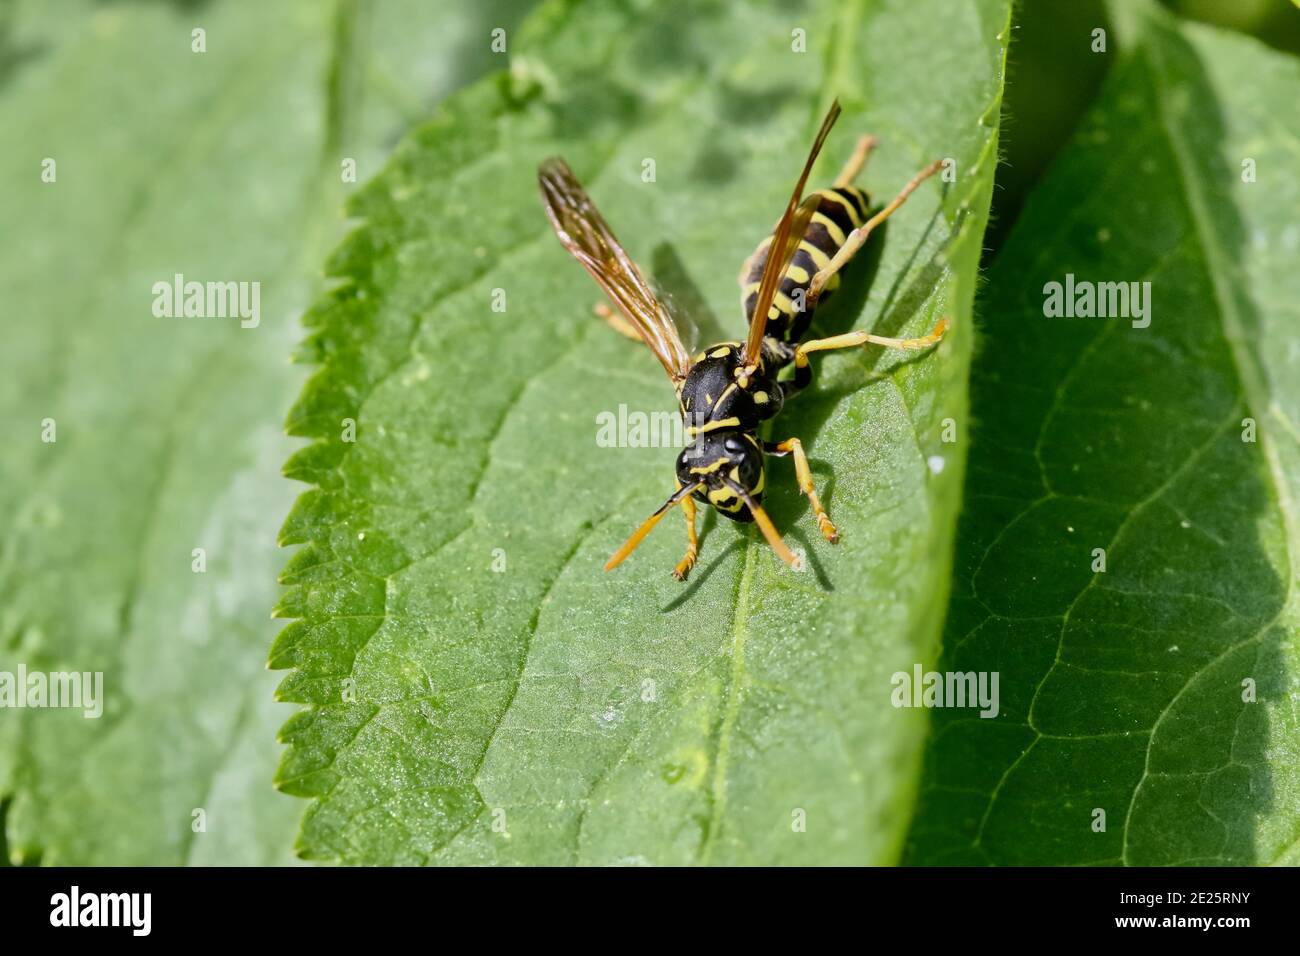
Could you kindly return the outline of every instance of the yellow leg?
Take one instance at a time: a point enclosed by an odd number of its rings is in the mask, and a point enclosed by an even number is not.
[[[687,523],[688,545],[686,555],[676,566],[672,573],[678,581],[685,581],[690,571],[695,565],[698,553],[698,542],[696,530],[696,508],[694,500],[689,497],[682,501],[683,512]]]
[[[801,442],[798,438],[791,438],[776,445],[774,450],[782,454],[793,452],[797,481],[802,492],[806,495],[815,514],[819,530],[828,542],[835,543],[838,539],[838,532],[824,509],[816,492],[809,464]]]
[[[608,572],[618,565],[630,555],[671,508],[689,499],[692,493],[703,486],[703,483],[682,487],[679,481],[677,491],[643,522],[604,565],[604,570]]]
[[[863,135],[859,139],[854,152],[844,166],[832,184],[837,188],[849,186],[860,174],[865,165],[870,153],[878,143],[876,137],[869,135]]]
[[[596,304],[593,308],[594,313],[612,327],[616,331],[625,336],[636,341],[641,341],[641,337],[638,331],[625,317],[602,302]]]
[[[931,176],[941,168],[942,160],[936,160],[917,174],[900,192],[895,198],[861,226],[851,232],[828,265],[813,276],[805,301],[805,309],[811,311],[815,308],[820,295],[830,278],[840,271],[861,247],[876,227],[896,211],[925,179]]]
[[[940,341],[947,329],[949,324],[946,317],[941,317],[928,335],[916,338],[902,339],[875,335],[861,330],[806,342],[796,347],[795,362],[796,368],[804,368],[807,364],[807,353],[853,347],[868,344],[874,344],[892,348],[911,350],[922,350],[930,347]]]
[[[797,570],[801,569],[800,559],[787,547],[764,510],[749,498],[746,502],[760,531],[778,557],[790,567]]]

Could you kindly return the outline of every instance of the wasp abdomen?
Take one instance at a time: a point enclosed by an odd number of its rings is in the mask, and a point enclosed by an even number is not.
[[[828,265],[852,231],[867,220],[868,198],[866,192],[851,186],[818,190],[819,206],[779,287],[769,312],[766,334],[787,342],[796,342],[801,338],[812,318],[811,311],[801,308],[813,276]],[[752,321],[758,291],[772,238],[768,235],[747,262],[742,273],[742,297],[747,321]],[[839,284],[838,273],[831,276],[820,297],[823,301]]]

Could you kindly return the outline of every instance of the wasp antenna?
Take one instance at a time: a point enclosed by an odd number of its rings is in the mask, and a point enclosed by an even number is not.
[[[638,547],[641,542],[670,509],[679,504],[701,487],[703,483],[680,488],[655,512],[640,525],[627,540],[611,557],[604,566],[604,570],[608,572],[621,563]]]

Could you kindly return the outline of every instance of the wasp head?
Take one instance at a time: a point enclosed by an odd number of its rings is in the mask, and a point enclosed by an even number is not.
[[[701,432],[678,456],[676,466],[678,480],[684,486],[703,484],[694,494],[695,499],[710,504],[729,518],[743,522],[752,520],[752,515],[741,494],[742,489],[756,504],[761,502],[764,486],[764,457],[760,444],[748,432],[728,431]]]

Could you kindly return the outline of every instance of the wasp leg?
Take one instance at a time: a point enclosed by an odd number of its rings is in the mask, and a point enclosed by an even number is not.
[[[791,349],[790,362],[794,363],[794,377],[780,382],[784,399],[788,400],[801,392],[811,384],[813,376],[812,370],[805,356],[801,364],[797,361],[800,356],[796,349]]]
[[[685,581],[689,573],[696,563],[698,552],[698,542],[696,530],[696,507],[693,498],[687,497],[682,502],[682,508],[687,524],[688,546],[684,558],[677,564],[672,573],[673,577],[680,581]]]
[[[807,497],[816,517],[819,530],[828,542],[833,543],[838,541],[838,532],[821,503],[816,492],[809,463],[801,442],[798,438],[791,438],[781,443],[765,443],[764,450],[771,454],[782,456],[788,453],[793,453],[796,475],[800,489]]]
[[[602,302],[596,304],[593,308],[594,313],[616,331],[626,337],[636,341],[642,341],[640,333],[624,316],[610,308],[607,304]]]
[[[875,228],[897,210],[917,187],[941,168],[942,160],[936,160],[913,177],[897,196],[865,223],[850,233],[829,264],[814,275],[805,298],[805,309],[810,311],[815,308],[818,300],[828,281],[841,270],[865,242]]]
[[[871,152],[877,144],[877,137],[865,134],[860,137],[853,153],[843,167],[833,183],[834,187],[839,188],[849,186],[862,171]]]
[[[941,317],[931,332],[923,337],[903,339],[875,335],[862,330],[810,341],[797,346],[795,355],[796,381],[801,369],[808,365],[807,354],[812,352],[848,348],[868,344],[908,350],[922,350],[930,347],[940,341],[947,329],[949,324],[946,317]]]

